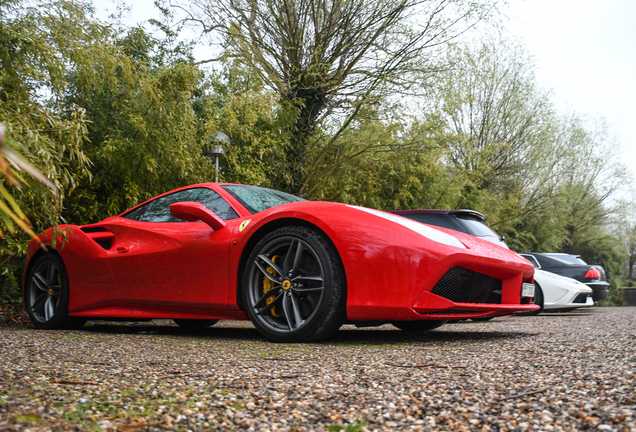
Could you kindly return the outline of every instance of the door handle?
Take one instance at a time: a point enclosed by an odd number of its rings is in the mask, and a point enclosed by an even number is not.
[[[116,252],[119,253],[124,253],[128,252],[128,248],[124,247],[117,247],[117,248]]]

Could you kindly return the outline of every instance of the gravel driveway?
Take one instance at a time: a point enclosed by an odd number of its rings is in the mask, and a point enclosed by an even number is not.
[[[276,344],[265,342],[249,323],[224,321],[202,332],[183,331],[166,321],[140,325],[95,324],[80,331],[38,331],[21,327],[0,326],[0,430],[211,430],[481,430],[605,430],[636,431],[636,308],[595,308],[581,312],[500,318],[487,322],[450,323],[429,334],[408,334],[389,325],[365,330],[346,325],[328,342],[309,344]]]

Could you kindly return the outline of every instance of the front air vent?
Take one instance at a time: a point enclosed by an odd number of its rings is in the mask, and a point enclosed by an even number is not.
[[[443,297],[456,303],[501,304],[502,283],[501,280],[461,267],[456,266],[447,271],[439,280],[430,293]]]
[[[93,227],[87,226],[85,227],[81,227],[80,229],[85,233],[90,233],[105,232],[109,232],[103,227]]]
[[[587,301],[588,294],[584,293],[579,293],[572,302],[573,303],[580,303],[585,304]]]

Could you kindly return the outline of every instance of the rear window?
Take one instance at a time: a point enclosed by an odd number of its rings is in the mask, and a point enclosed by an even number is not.
[[[474,217],[467,215],[457,215],[457,217],[466,228],[468,233],[478,237],[495,237],[499,238],[499,235],[489,228],[478,219]]]
[[[293,202],[307,201],[293,195],[271,189],[253,186],[237,185],[223,185],[222,187],[246,208],[250,213],[255,214],[273,207]]]
[[[446,228],[467,233],[468,233],[465,228],[455,221],[453,217],[448,214],[438,213],[408,213],[399,215],[422,223]]]
[[[564,263],[568,264],[583,265],[587,265],[587,263],[579,257],[575,255],[561,254],[555,254],[547,253],[544,255],[549,256],[549,257]]]

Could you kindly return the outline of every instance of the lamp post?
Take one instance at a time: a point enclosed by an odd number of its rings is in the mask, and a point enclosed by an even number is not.
[[[230,145],[230,140],[228,136],[222,132],[218,132],[212,141],[209,151],[204,155],[210,158],[215,157],[215,182],[218,182],[219,162],[219,158],[224,152],[222,145]]]

